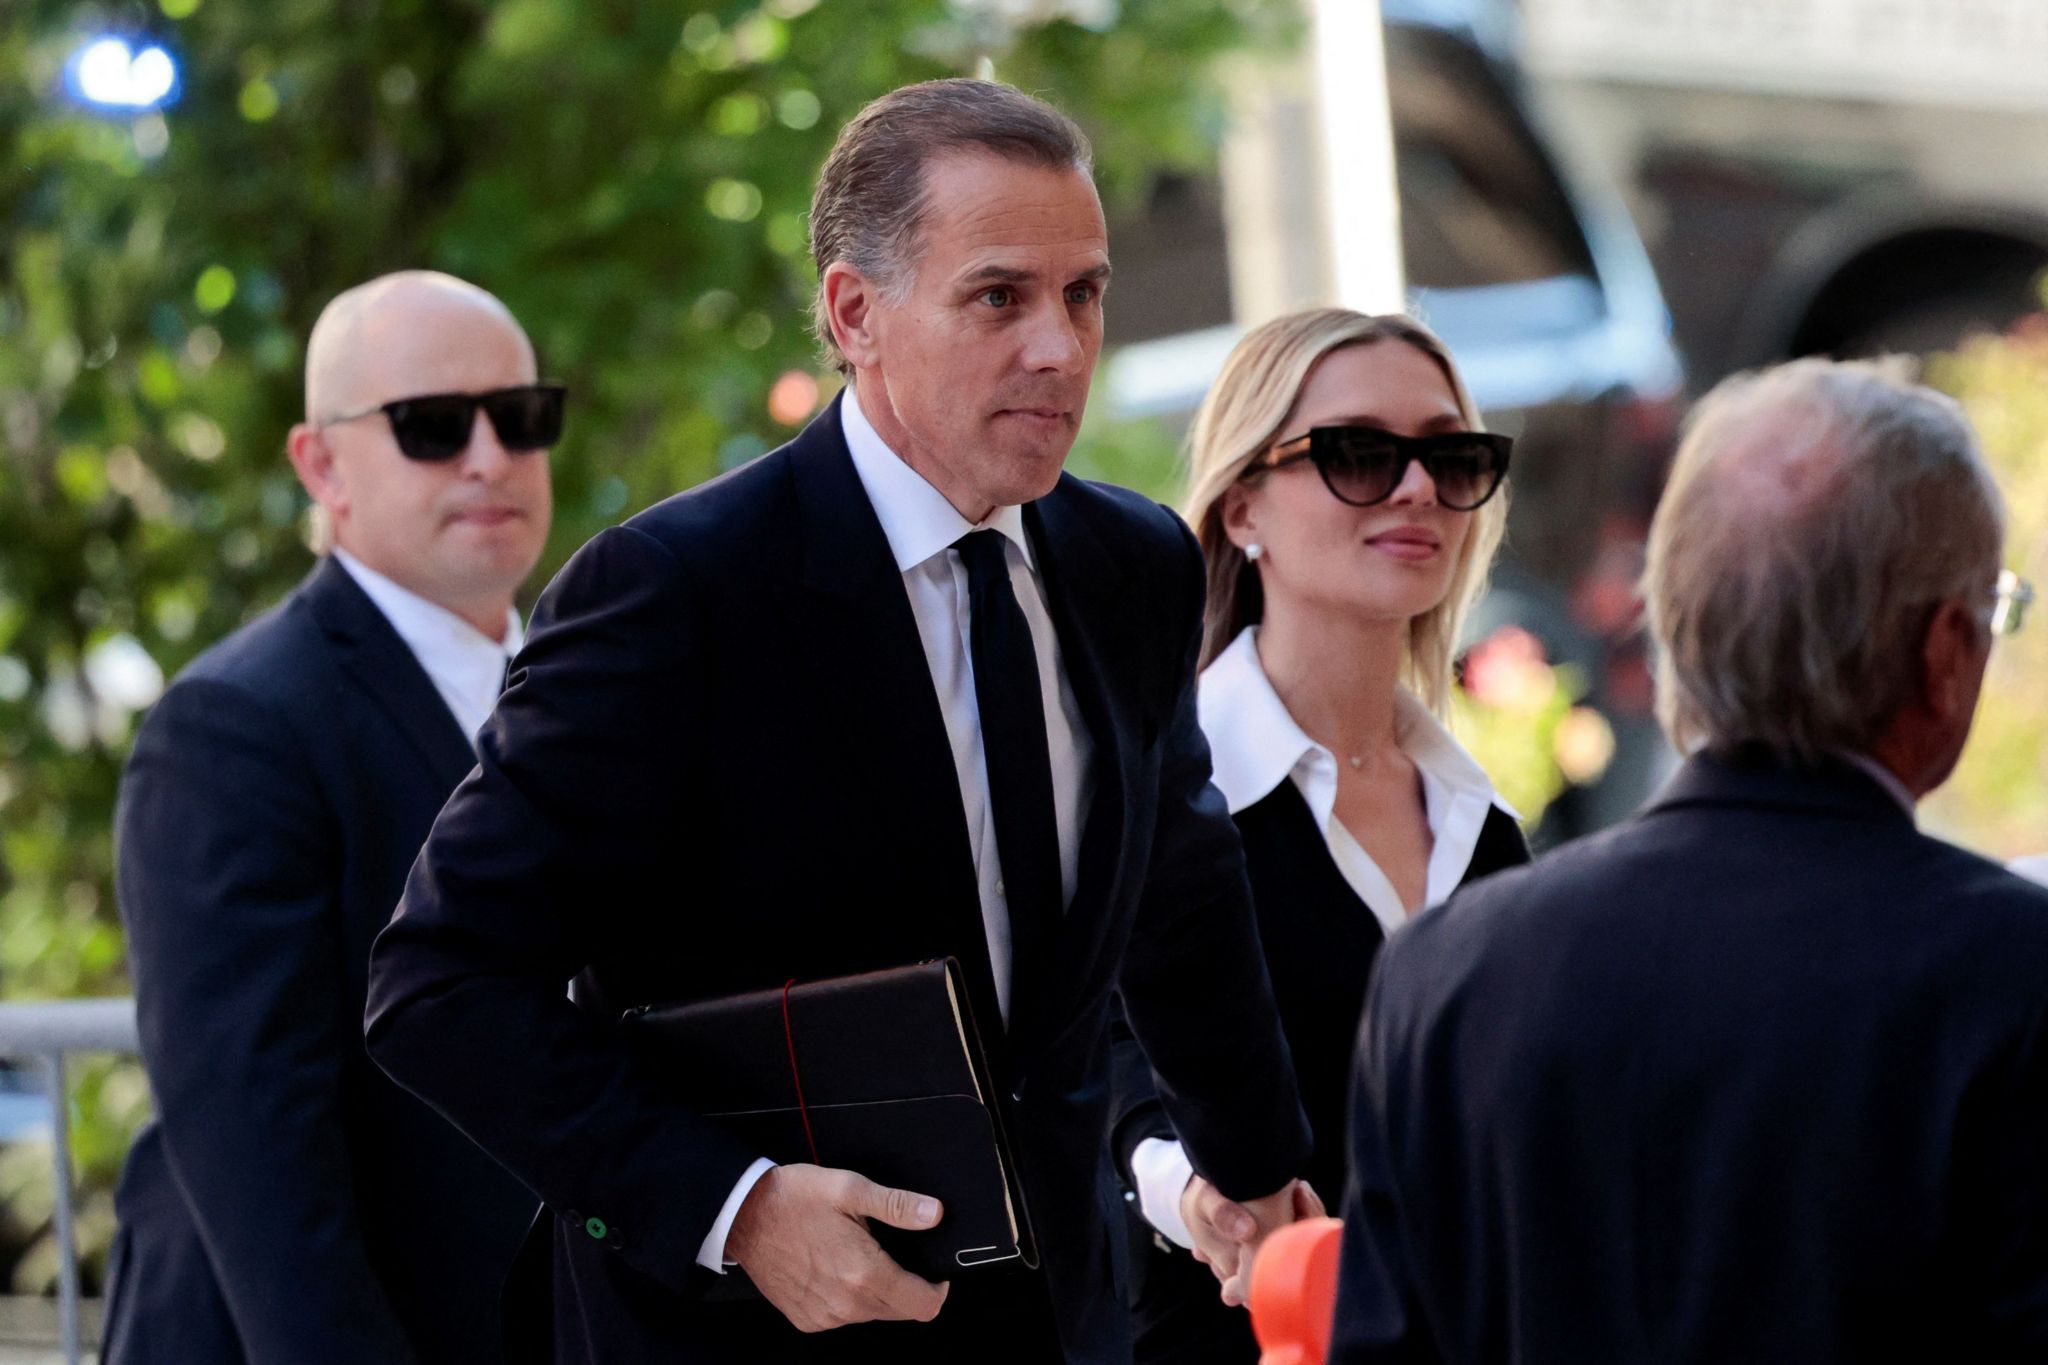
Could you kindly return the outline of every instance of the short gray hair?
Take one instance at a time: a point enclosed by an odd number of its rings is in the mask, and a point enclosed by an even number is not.
[[[869,103],[842,129],[820,173],[809,216],[810,247],[820,280],[813,310],[813,327],[828,362],[844,375],[852,369],[832,337],[822,282],[827,267],[842,260],[898,300],[907,288],[928,203],[924,170],[931,159],[949,151],[978,150],[1023,163],[1090,172],[1092,153],[1088,139],[1071,119],[1047,103],[1003,84],[954,77],[899,88]]]
[[[1949,598],[1990,594],[2005,534],[2003,504],[1968,422],[1953,400],[1911,381],[1905,362],[1837,362],[1811,358],[1725,380],[1696,407],[1652,525],[1644,586],[1649,624],[1661,651],[1656,706],[1666,732],[1682,751],[1760,744],[1788,762],[1811,763],[1834,751],[1866,752],[1912,696],[1921,642],[1933,607]]]

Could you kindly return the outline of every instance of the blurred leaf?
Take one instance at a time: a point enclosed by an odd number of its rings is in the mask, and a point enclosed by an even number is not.
[[[1995,641],[1969,744],[1952,778],[1923,804],[1924,824],[2000,860],[2048,850],[2048,626],[2037,608],[2020,634]],[[1976,339],[1954,354],[1932,359],[1927,378],[1957,398],[1979,432],[1987,459],[2003,492],[2008,516],[2006,563],[2040,587],[2048,588],[2048,317],[2037,315],[2022,322],[2007,336]]]

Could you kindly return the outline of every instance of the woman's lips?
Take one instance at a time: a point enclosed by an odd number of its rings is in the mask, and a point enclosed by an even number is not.
[[[1406,562],[1422,562],[1433,558],[1441,553],[1441,542],[1434,534],[1416,528],[1398,528],[1367,538],[1365,542],[1367,546],[1391,557]]]

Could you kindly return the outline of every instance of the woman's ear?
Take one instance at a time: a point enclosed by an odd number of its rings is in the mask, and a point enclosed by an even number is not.
[[[1257,529],[1257,490],[1241,482],[1232,485],[1222,494],[1220,523],[1227,538],[1240,550],[1259,540]]]

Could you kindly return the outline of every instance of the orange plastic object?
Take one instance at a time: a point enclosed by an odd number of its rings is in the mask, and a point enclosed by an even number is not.
[[[1336,1217],[1300,1221],[1275,1231],[1264,1243],[1253,1266],[1248,1304],[1256,1337],[1262,1349],[1261,1365],[1325,1365],[1332,1333],[1342,1225]]]

